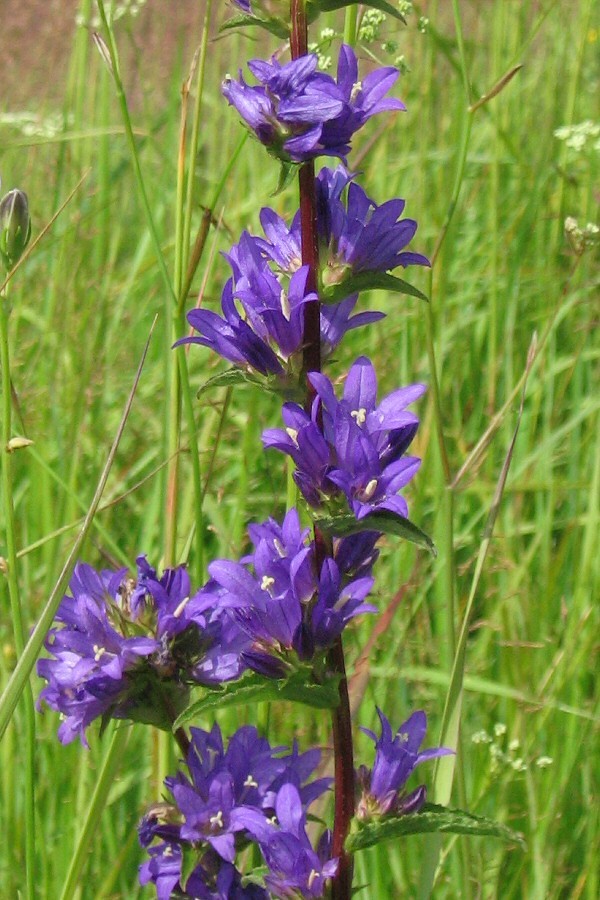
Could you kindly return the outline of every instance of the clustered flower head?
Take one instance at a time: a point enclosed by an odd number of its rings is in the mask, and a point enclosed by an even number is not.
[[[426,800],[426,788],[422,784],[409,793],[404,790],[407,781],[414,768],[422,762],[453,753],[447,748],[434,748],[419,752],[427,728],[427,719],[424,711],[416,711],[400,726],[395,735],[386,716],[377,708],[381,726],[381,735],[379,739],[371,729],[361,728],[375,743],[375,759],[371,770],[362,765],[356,774],[360,792],[356,810],[356,817],[363,820],[389,815],[404,815],[417,812],[422,808]]]
[[[398,99],[384,97],[398,79],[398,71],[391,67],[377,69],[359,80],[357,59],[352,47],[341,45],[336,79],[318,70],[318,56],[310,54],[283,64],[274,58],[269,61],[253,59],[247,64],[258,85],[247,85],[240,71],[238,81],[227,76],[222,89],[227,101],[235,107],[248,126],[272,154],[285,161],[301,163],[321,155],[328,155],[345,159],[350,149],[351,138],[372,116],[380,112],[406,109]]]
[[[209,565],[209,573],[219,588],[219,604],[228,610],[236,625],[248,635],[250,646],[242,652],[242,663],[268,677],[281,677],[300,661],[311,659],[315,653],[331,646],[349,621],[360,614],[375,611],[375,607],[364,602],[374,582],[368,571],[377,535],[370,535],[368,540],[348,538],[338,544],[339,556],[326,559],[318,573],[313,541],[308,541],[309,530],[301,528],[297,512],[293,508],[287,514],[281,526],[273,518],[260,525],[250,526],[249,533],[255,549],[240,562],[216,560]],[[358,578],[352,574],[358,567],[362,571]],[[353,542],[360,558],[350,549]],[[344,571],[344,565],[353,567]]]
[[[58,732],[60,741],[66,744],[78,737],[88,747],[85,730],[97,718],[126,718],[170,729],[172,720],[161,698],[167,698],[172,712],[182,709],[188,699],[188,685],[219,683],[238,677],[242,670],[240,651],[246,642],[244,635],[222,611],[209,591],[191,597],[189,577],[184,568],[167,570],[160,579],[144,557],[139,557],[137,579],[128,578],[125,569],[99,572],[83,562],[77,565],[70,583],[70,594],[63,597],[55,619],[63,626],[50,629],[44,645],[52,656],[38,661],[37,672],[49,684],[41,691],[39,700],[60,713],[63,719]]]
[[[305,305],[317,299],[317,294],[307,290],[308,267],[302,265],[300,213],[295,214],[290,228],[274,210],[267,207],[261,210],[260,218],[265,237],[254,237],[246,231],[226,255],[233,274],[224,287],[221,300],[221,315],[209,309],[199,308],[188,312],[188,322],[199,335],[180,339],[177,344],[195,343],[206,346],[236,365],[266,376],[282,377],[288,390],[292,388],[302,366]],[[321,355],[324,360],[335,350],[348,331],[376,322],[385,316],[382,312],[365,310],[353,315],[359,295],[352,291],[352,278],[363,273],[385,273],[399,266],[430,265],[425,256],[405,249],[414,236],[417,226],[414,220],[400,218],[405,204],[400,198],[377,206],[353,180],[353,176],[341,165],[334,170],[324,167],[316,178],[318,228],[323,265],[321,279],[323,288],[335,285],[338,290],[348,283],[348,295],[337,301],[322,304],[320,310]]]
[[[210,732],[191,728],[191,745],[186,759],[187,773],[179,772],[164,782],[175,802],[151,809],[141,822],[139,830],[140,841],[151,857],[140,868],[140,883],[155,883],[159,900],[167,900],[175,892],[185,890],[188,896],[207,897],[268,898],[270,893],[255,882],[243,887],[240,873],[235,866],[237,855],[252,841],[257,843],[269,867],[265,883],[278,896],[321,897],[327,880],[336,872],[337,861],[331,858],[329,834],[325,834],[315,852],[306,833],[306,809],[329,787],[330,779],[309,780],[319,762],[319,750],[301,754],[295,745],[288,754],[283,747],[273,747],[251,726],[243,726],[231,737],[226,750],[220,730],[216,724]],[[185,852],[188,856],[185,879],[182,867]],[[189,853],[196,865],[189,865]]]
[[[416,384],[396,390],[377,405],[377,381],[374,367],[366,357],[359,357],[352,366],[345,381],[342,399],[338,401],[331,381],[321,373],[311,373],[308,377],[316,393],[310,415],[298,404],[290,402],[284,404],[282,410],[285,429],[267,429],[263,434],[263,444],[291,456],[297,466],[293,476],[306,501],[316,507],[328,504],[334,508],[341,494],[358,520],[372,513],[386,510],[406,517],[408,512],[406,500],[398,493],[415,475],[420,465],[419,458],[404,455],[417,430],[419,419],[405,408],[421,396],[425,389],[424,385]]]

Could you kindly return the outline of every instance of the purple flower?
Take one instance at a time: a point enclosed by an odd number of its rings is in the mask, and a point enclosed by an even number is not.
[[[242,652],[242,659],[250,667],[270,677],[280,677],[300,660],[310,659],[316,651],[324,650],[332,644],[350,620],[361,613],[375,611],[374,607],[364,602],[373,584],[370,574],[350,580],[334,559],[327,558],[317,577],[313,542],[307,543],[308,529],[301,529],[297,512],[293,508],[287,514],[281,526],[271,519],[261,525],[250,527],[249,534],[254,544],[254,552],[241,561],[217,560],[208,565],[211,578],[221,588],[219,603],[228,610],[236,625],[248,635],[251,646]]]
[[[339,860],[331,858],[331,846],[330,835],[327,831],[321,841],[317,852],[314,851],[306,832],[306,814],[297,789],[291,784],[284,784],[278,792],[275,805],[276,821],[276,830],[268,840],[259,843],[270,872],[265,876],[265,883],[274,896],[281,898],[321,898],[328,881],[336,874]]]
[[[366,272],[387,272],[399,266],[430,264],[424,255],[405,250],[416,232],[417,224],[413,219],[400,219],[405,206],[405,200],[396,199],[377,205],[354,180],[353,176],[341,165],[334,170],[323,167],[316,179],[317,208],[322,280],[325,286],[339,284],[353,275]],[[298,212],[289,227],[272,209],[266,208],[261,211],[261,222],[266,238],[256,240],[262,251],[282,272],[295,272],[300,264],[301,252],[300,217]]]
[[[139,826],[140,843],[148,849],[150,857],[140,868],[140,882],[156,884],[159,898],[171,896],[171,891],[181,890],[183,849],[189,861],[191,853],[197,853],[197,863],[185,885],[186,892],[197,897],[267,898],[263,889],[252,885],[242,889],[240,876],[235,866],[236,854],[251,841],[268,843],[282,831],[287,822],[283,801],[286,788],[293,790],[296,814],[303,823],[307,806],[328,788],[331,779],[308,781],[319,762],[320,754],[315,750],[300,755],[295,745],[291,754],[281,753],[285,748],[271,746],[252,726],[243,726],[231,737],[226,750],[219,727],[215,725],[210,732],[191,728],[191,746],[187,758],[188,776],[181,772],[165,781],[176,805],[161,804],[146,815]],[[283,820],[277,827],[272,820],[274,815]]]
[[[421,785],[408,794],[403,788],[414,768],[422,762],[453,753],[453,751],[442,747],[419,752],[427,728],[427,720],[424,711],[416,711],[400,727],[394,736],[389,721],[378,707],[377,711],[381,724],[381,734],[379,738],[369,729],[361,728],[375,743],[375,759],[372,769],[361,766],[357,774],[358,782],[362,790],[356,813],[358,819],[367,819],[388,814],[397,815],[419,812],[426,800],[426,786]]]
[[[186,896],[191,896],[200,900],[269,900],[269,894],[261,887],[254,884],[243,886],[241,873],[232,864],[228,863],[212,850],[207,850],[185,881]],[[181,883],[183,858],[182,847],[179,843],[164,841],[162,843],[146,848],[150,858],[140,866],[139,877],[141,886],[152,882],[156,886],[157,900],[168,900],[183,893],[184,888]],[[146,845],[140,834],[140,843]]]
[[[184,568],[169,569],[160,577],[141,555],[136,579],[127,578],[125,570],[98,572],[86,564],[77,564],[70,585],[70,594],[63,597],[56,618],[60,626],[50,629],[44,646],[53,656],[38,661],[37,672],[49,683],[40,693],[38,705],[43,702],[64,716],[58,732],[61,743],[68,743],[78,737],[86,747],[85,729],[97,718],[127,718],[170,729],[172,723],[164,699],[176,714],[186,702],[190,683],[214,683],[238,677],[243,669],[241,652],[249,643],[245,635],[219,606],[217,593],[208,586],[195,595],[191,595],[189,578]]]
[[[142,669],[145,660],[159,649],[157,639],[143,636],[125,636],[114,624],[119,615],[119,603],[123,572],[97,572],[88,565],[79,563],[75,568],[70,585],[72,596],[64,596],[55,618],[64,626],[50,630],[45,643],[46,648],[55,658],[38,660],[37,673],[49,683],[40,693],[38,706],[43,702],[63,715],[58,733],[61,743],[69,743],[78,736],[87,748],[85,730],[93,720],[110,712],[116,718],[126,718],[130,711],[134,673]]]
[[[210,310],[197,308],[188,313],[188,322],[200,335],[180,339],[175,345],[194,343],[207,346],[236,365],[253,369],[263,375],[298,376],[302,362],[305,304],[317,300],[316,293],[307,291],[308,266],[298,266],[292,271],[276,274],[270,267],[263,247],[267,243],[244,232],[239,241],[226,255],[234,275],[227,281],[222,294],[222,317]],[[351,316],[357,301],[357,294],[321,309],[321,338],[324,357],[329,355],[348,331],[379,319],[383,314],[376,312],[366,312]],[[263,210],[263,221],[268,224],[268,210]]]
[[[249,127],[272,154],[284,160],[300,163],[324,154],[345,158],[349,151],[351,138],[371,116],[383,111],[405,109],[400,101],[384,97],[399,75],[395,68],[376,69],[359,82],[357,59],[351,47],[342,45],[336,81],[330,76],[317,71],[317,57],[314,53],[281,65],[274,57],[271,61],[252,60],[247,65],[259,84],[252,87],[245,82],[240,71],[239,82],[229,77],[223,83],[223,93],[230,104],[234,106]]]
[[[333,500],[341,493],[358,520],[377,510],[387,510],[405,517],[408,512],[406,501],[398,492],[413,478],[421,463],[417,457],[403,456],[418,428],[418,418],[405,409],[423,394],[425,386],[417,384],[396,390],[377,404],[377,380],[371,361],[361,356],[352,366],[345,383],[342,400],[337,399],[331,381],[320,373],[310,373],[309,379],[317,394],[311,416],[295,403],[285,403],[282,410],[285,429],[268,429],[263,434],[263,444],[290,455],[296,464],[295,480],[307,501],[315,507]],[[319,407],[323,421],[319,425]]]

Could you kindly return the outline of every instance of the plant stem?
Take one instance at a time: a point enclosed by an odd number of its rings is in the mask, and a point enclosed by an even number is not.
[[[9,449],[12,427],[12,408],[9,339],[8,331],[9,309],[6,287],[0,295],[0,362],[2,385],[2,419],[0,441],[0,450],[2,458],[2,485],[7,559],[3,561],[3,569],[7,579],[16,654],[19,659],[24,651],[25,635],[17,571],[16,531],[13,500],[12,453]],[[35,856],[35,716],[31,687],[28,681],[24,691],[25,719],[25,856],[26,896],[29,900],[34,897],[35,872],[34,864]]]
[[[354,811],[354,771],[351,717],[342,641],[339,637],[329,654],[329,663],[332,670],[340,676],[339,689],[339,704],[332,714],[333,747],[334,751],[335,807],[333,841],[333,855],[339,858],[338,872],[332,882],[332,900],[350,900],[353,868],[351,856],[344,853],[344,845]],[[319,255],[315,185],[315,167],[312,161],[301,165],[299,173],[299,184],[302,254],[302,263],[310,268],[306,290],[318,292]],[[320,303],[318,299],[305,305],[303,367],[305,373],[321,370]],[[291,51],[293,60],[306,54],[308,42],[306,9],[304,0],[291,0]],[[326,557],[331,556],[330,541],[315,527],[314,531],[316,564],[319,571]],[[314,391],[307,381],[305,407],[309,411],[314,395]]]

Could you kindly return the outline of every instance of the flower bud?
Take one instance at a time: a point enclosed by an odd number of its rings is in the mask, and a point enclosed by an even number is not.
[[[22,190],[12,189],[0,202],[0,254],[4,267],[8,271],[17,263],[29,241],[31,229],[27,195]]]

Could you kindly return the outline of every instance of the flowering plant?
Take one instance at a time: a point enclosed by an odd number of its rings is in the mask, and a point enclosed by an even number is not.
[[[405,787],[416,765],[454,752],[442,746],[420,752],[427,721],[424,711],[414,712],[394,735],[388,718],[377,708],[382,735],[363,729],[376,744],[373,765],[355,768],[352,721],[343,640],[345,628],[378,611],[372,600],[379,541],[387,531],[431,548],[431,542],[409,519],[403,489],[417,474],[421,459],[407,453],[420,423],[411,408],[426,391],[423,383],[404,386],[379,399],[375,365],[362,355],[349,368],[342,389],[321,368],[351,329],[374,326],[385,314],[360,308],[360,292],[375,287],[420,297],[420,292],[391,271],[430,264],[428,258],[411,247],[417,222],[403,217],[405,200],[373,201],[345,165],[356,133],[377,113],[404,110],[401,101],[389,95],[399,73],[390,67],[376,68],[359,79],[357,55],[351,45],[340,46],[336,79],[319,71],[317,55],[307,52],[308,24],[322,10],[346,7],[347,3],[292,0],[288,19],[270,16],[260,3],[237,0],[242,24],[256,24],[290,39],[290,61],[252,59],[247,65],[257,84],[226,76],[222,93],[255,137],[286,170],[297,170],[301,204],[290,224],[270,207],[259,213],[264,237],[244,232],[225,256],[232,272],[221,292],[221,314],[199,307],[187,313],[194,335],[176,338],[175,345],[194,344],[210,349],[260,385],[281,393],[283,428],[266,428],[262,444],[288,455],[295,465],[293,479],[306,505],[248,527],[251,550],[239,560],[215,559],[208,566],[206,583],[193,588],[185,566],[169,565],[161,575],[140,555],[133,579],[125,570],[98,571],[78,563],[45,644],[48,656],[38,662],[38,674],[47,681],[39,700],[62,715],[59,740],[87,742],[93,720],[123,719],[152,725],[175,735],[185,768],[166,778],[167,800],[148,809],[139,827],[139,840],[148,857],[140,868],[141,885],[154,884],[158,898],[350,898],[352,889],[355,832],[368,844],[384,839],[401,819],[404,831],[460,830],[449,812],[426,806],[426,786]],[[214,705],[215,691],[227,703],[283,699],[329,710],[332,719],[333,777],[321,774],[321,751],[275,746],[253,725],[243,725],[226,741],[216,723],[208,730],[187,724]],[[334,824],[316,839],[308,809],[334,793]],[[343,162],[315,173],[314,160],[323,155]]]

